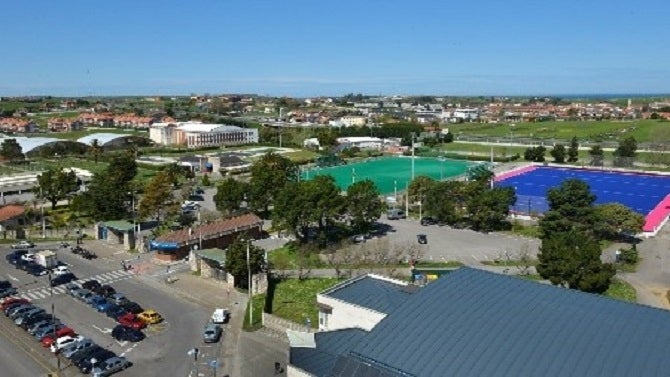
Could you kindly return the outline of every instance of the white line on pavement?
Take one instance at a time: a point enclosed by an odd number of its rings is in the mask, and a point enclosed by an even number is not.
[[[19,281],[19,279],[9,274],[6,275],[12,280],[15,281]]]

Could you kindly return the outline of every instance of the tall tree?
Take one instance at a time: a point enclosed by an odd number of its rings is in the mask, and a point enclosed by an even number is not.
[[[257,211],[262,211],[264,216],[267,216],[268,210],[283,187],[289,182],[293,182],[298,180],[298,170],[296,165],[289,159],[281,155],[270,152],[261,157],[258,161],[254,162],[251,167],[251,177],[249,190],[251,194],[250,203],[252,208]]]
[[[604,152],[601,146],[599,145],[596,145],[592,146],[588,153],[590,154],[591,160],[590,165],[593,166],[603,166],[604,162]]]
[[[292,234],[302,242],[307,241],[307,234],[311,221],[311,214],[307,210],[312,204],[308,201],[311,199],[307,194],[306,186],[307,181],[299,182],[288,182],[278,194],[274,201],[274,208],[272,216],[273,227],[277,229],[285,230]]]
[[[618,148],[613,152],[614,160],[614,165],[619,166],[628,167],[633,166],[635,155],[636,157],[637,145],[637,141],[633,136],[629,136],[619,142]]]
[[[346,196],[347,208],[347,212],[351,220],[353,229],[357,232],[367,232],[373,223],[380,217],[382,210],[382,203],[379,198],[380,194],[375,184],[370,180],[365,180],[356,182],[348,187]]]
[[[570,145],[567,152],[568,158],[567,157],[567,162],[572,163],[574,163],[578,161],[579,155],[579,145],[578,140],[576,136],[572,136],[574,137],[571,140]]]
[[[559,187],[549,189],[547,197],[549,204],[549,209],[539,223],[542,234],[542,238],[551,238],[557,233],[564,233],[574,231],[584,232],[586,234],[592,234],[597,220],[594,211],[593,204],[596,198],[591,192],[588,184],[581,180],[577,179],[565,180]]]
[[[248,190],[248,184],[230,177],[229,177],[218,184],[216,193],[213,198],[217,210],[218,210],[225,214],[230,214],[240,210],[242,202],[244,201]]]
[[[161,171],[153,177],[146,187],[143,195],[139,202],[138,214],[141,219],[148,218],[152,218],[159,221],[171,214],[176,214],[179,208],[174,202],[174,198],[171,181],[167,173]]]
[[[490,188],[489,186],[479,185],[480,189],[473,193],[469,198],[467,202],[468,220],[473,229],[487,232],[506,228],[510,225],[507,220],[510,206],[516,202],[516,195],[513,187],[500,187]]]
[[[65,199],[78,190],[78,184],[75,172],[71,170],[67,171],[61,168],[51,168],[37,176],[38,186],[34,191],[37,197],[47,200],[50,202],[52,209],[54,209],[58,202]]]
[[[422,201],[425,197],[428,191],[436,182],[431,177],[423,175],[419,175],[412,180],[409,184],[408,189],[408,196],[412,202],[417,202]]]
[[[12,139],[4,139],[0,147],[0,155],[3,159],[7,160],[12,163],[24,159],[25,157],[23,153],[22,148],[15,139],[11,138]]]
[[[89,151],[92,156],[93,154],[95,164],[97,164],[100,156],[101,156],[104,150],[98,139],[94,139],[91,144],[89,148]]]
[[[465,192],[465,182],[457,181],[443,181],[431,186],[427,191],[423,206],[427,215],[433,216],[441,223],[452,225],[458,223],[463,217],[462,209],[464,208],[466,199]]]
[[[630,233],[635,234],[641,232],[645,222],[645,218],[640,214],[619,203],[610,203],[594,206],[595,213],[597,220],[595,230],[600,239],[616,240],[620,237],[622,233]]]
[[[164,167],[162,171],[164,172],[167,178],[171,185],[176,186],[180,183],[181,179],[185,178],[187,169],[181,166],[176,163],[172,163]]]
[[[565,162],[566,152],[566,147],[561,144],[556,144],[553,148],[550,153],[556,163],[563,163]]]
[[[569,231],[564,233],[555,234],[551,237],[543,239],[538,258],[537,272],[544,278],[548,279],[555,285],[565,286],[570,288],[593,293],[604,293],[609,287],[612,277],[616,274],[613,265],[601,261],[601,250],[598,241],[582,232]]]
[[[233,276],[238,287],[249,288],[248,274],[249,270],[254,275],[263,272],[265,268],[264,250],[242,239],[236,239],[226,250],[225,270]],[[247,261],[247,249],[249,258]]]

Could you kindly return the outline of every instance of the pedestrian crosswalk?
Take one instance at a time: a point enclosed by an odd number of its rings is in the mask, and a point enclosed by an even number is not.
[[[84,279],[80,279],[74,282],[80,284],[88,280],[96,280],[102,284],[111,284],[118,281],[128,279],[134,276],[133,272],[121,269],[112,271],[91,276]],[[47,287],[34,288],[20,293],[15,296],[23,298],[33,301],[48,298],[51,294],[56,295],[65,293],[66,289],[64,285],[61,285],[53,288]]]

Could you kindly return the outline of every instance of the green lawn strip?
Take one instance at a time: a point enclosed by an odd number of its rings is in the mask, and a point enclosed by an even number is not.
[[[622,280],[614,278],[612,281],[609,288],[604,295],[613,298],[625,301],[632,302],[636,302],[636,292],[632,285]]]
[[[271,314],[303,325],[308,317],[311,321],[311,325],[314,329],[318,327],[318,309],[316,303],[316,294],[342,281],[335,278],[315,278],[302,280],[296,279],[285,279],[277,283],[271,305]]]
[[[262,314],[265,304],[266,298],[266,294],[260,294],[254,296],[252,301],[253,303],[253,314],[251,319],[252,321],[250,324],[249,319],[250,321],[249,311],[249,304],[246,305],[245,315],[243,323],[243,330],[248,331],[256,331],[262,327]]]

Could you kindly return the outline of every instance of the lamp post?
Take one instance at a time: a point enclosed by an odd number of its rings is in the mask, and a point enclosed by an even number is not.
[[[397,208],[396,207],[397,201],[397,180],[394,180],[394,204],[393,209]]]
[[[212,360],[209,362],[209,366],[213,369],[213,376],[216,377],[217,373],[218,361],[216,360]]]
[[[356,177],[355,168],[352,167],[352,184],[356,183],[355,182]]]
[[[137,230],[136,222],[135,209],[135,192],[127,192],[129,193],[127,194],[131,196],[131,212],[133,227],[133,235],[132,233],[133,241],[133,247],[136,248],[136,244],[137,238],[136,234]]]
[[[411,153],[412,151],[411,158],[411,180],[413,181],[415,177],[415,134],[413,131],[411,134],[412,139],[411,142]]]
[[[195,376],[197,376],[199,375],[198,370],[198,365],[197,365],[199,350],[198,348],[191,348],[187,353],[187,355],[192,356],[193,356],[193,361],[195,372]]]
[[[42,187],[40,185],[40,193],[41,205],[40,203],[41,211],[41,216],[42,234],[42,238],[45,239],[46,237],[46,227],[44,213],[44,207],[45,201],[43,195]]]
[[[251,326],[253,323],[253,304],[252,300],[253,296],[252,291],[252,280],[250,260],[250,240],[247,240],[246,255],[247,262],[248,278],[248,284],[249,306],[249,325]]]
[[[440,156],[439,158],[441,170],[440,168],[440,180],[442,181],[444,179],[443,176],[443,170],[444,166],[445,158],[444,156]]]
[[[51,317],[53,328],[53,336],[52,334],[54,345],[58,336],[56,336],[57,330],[55,312],[55,306],[53,296],[53,291],[52,274],[50,270],[48,274],[51,307],[51,313],[52,319]],[[60,361],[59,354],[55,352],[57,367],[57,371],[61,369],[60,365]]]
[[[95,363],[96,364],[98,360],[96,358],[92,358],[90,359],[91,365],[91,373],[95,367]]]

